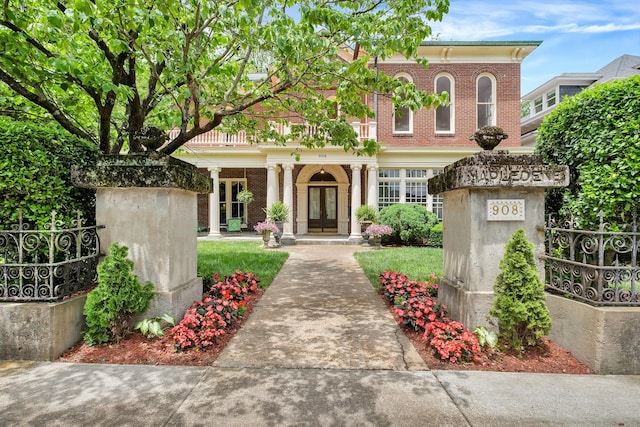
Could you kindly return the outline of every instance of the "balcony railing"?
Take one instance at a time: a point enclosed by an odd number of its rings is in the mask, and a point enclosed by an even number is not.
[[[225,146],[248,145],[252,143],[254,139],[243,130],[235,134],[230,134],[213,130],[200,135],[188,141],[186,145],[192,147],[206,147]],[[359,140],[373,139],[377,139],[377,126],[376,122],[360,123],[362,122],[352,122],[353,127]],[[291,135],[291,126],[273,122],[272,124],[276,131],[280,135]],[[305,125],[305,135],[312,136],[317,132],[318,126]],[[175,128],[169,134],[171,139],[175,138],[179,133],[179,129]],[[260,143],[272,143],[273,141],[260,141]]]

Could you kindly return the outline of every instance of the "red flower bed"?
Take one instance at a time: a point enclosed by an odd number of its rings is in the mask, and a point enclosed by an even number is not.
[[[202,301],[195,302],[187,311],[182,321],[171,330],[178,349],[183,350],[190,348],[205,349],[214,345],[217,337],[223,335],[228,327],[235,322],[237,318],[243,316],[246,310],[247,296],[258,289],[259,279],[251,273],[245,273],[238,271],[227,277],[222,281],[218,281],[217,272],[213,278],[218,283],[214,283]]]
[[[481,354],[481,349],[476,336],[465,328],[461,323],[453,321],[447,317],[445,305],[438,303],[436,298],[437,290],[436,276],[432,275],[428,283],[412,281],[406,275],[391,271],[386,271],[380,274],[378,282],[382,287],[384,294],[394,306],[394,313],[401,324],[412,327],[416,331],[425,333],[423,337],[439,359],[455,363],[475,360],[477,355]]]

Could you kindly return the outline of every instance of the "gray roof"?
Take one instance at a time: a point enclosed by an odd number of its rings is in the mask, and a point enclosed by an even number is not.
[[[640,56],[637,56],[625,54],[617,58],[594,73],[601,76],[598,80],[598,82],[605,82],[610,80],[628,77],[634,75],[640,74]]]

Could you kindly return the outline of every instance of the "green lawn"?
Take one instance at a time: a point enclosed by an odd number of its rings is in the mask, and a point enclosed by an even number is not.
[[[413,247],[403,247],[401,248],[384,248],[380,250],[361,252],[356,252],[354,256],[374,286],[377,284],[378,277],[381,272],[389,270],[399,272],[407,275],[410,280],[423,281],[427,281],[431,274],[435,274],[440,278],[443,274],[443,252],[441,248]]]
[[[212,283],[213,273],[218,272],[221,279],[226,275],[230,275],[236,271],[250,272],[256,275],[260,280],[260,287],[267,288],[272,282],[289,255],[288,252],[263,249],[261,242],[202,241],[198,241],[197,275],[203,278],[205,289]]]

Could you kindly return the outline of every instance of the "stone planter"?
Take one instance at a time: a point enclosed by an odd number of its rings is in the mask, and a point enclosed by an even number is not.
[[[267,248],[270,240],[271,232],[272,231],[263,231],[262,233],[263,247],[266,248]]]
[[[508,138],[508,136],[501,128],[494,126],[486,126],[477,130],[469,139],[475,141],[479,146],[485,150],[492,150],[499,145],[501,141]]]

